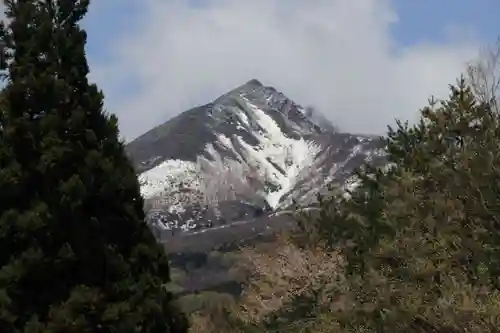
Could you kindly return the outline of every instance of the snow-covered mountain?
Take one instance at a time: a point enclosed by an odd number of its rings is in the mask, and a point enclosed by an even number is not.
[[[221,228],[234,222],[249,219],[266,211],[285,209],[293,203],[308,205],[313,203],[318,192],[325,190],[330,182],[352,187],[355,182],[349,175],[352,170],[366,161],[378,164],[385,163],[381,143],[376,137],[364,136],[336,132],[334,126],[324,116],[310,108],[305,109],[271,87],[266,87],[256,80],[252,80],[225,94],[209,104],[186,111],[139,137],[127,145],[128,154],[136,165],[151,221],[161,229],[184,229]]]

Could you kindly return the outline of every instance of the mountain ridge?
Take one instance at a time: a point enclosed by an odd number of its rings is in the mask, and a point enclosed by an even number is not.
[[[310,108],[304,108],[287,97],[273,87],[265,86],[258,80],[252,79],[206,104],[186,111],[143,134],[127,145],[126,149],[138,171],[142,191],[147,203],[147,212],[156,216],[149,220],[169,230],[182,229],[186,231],[208,228],[243,218],[256,212],[284,209],[294,203],[309,205],[314,203],[317,193],[326,190],[327,185],[333,183],[348,187],[356,185],[349,172],[365,162],[383,164],[382,142],[371,136],[364,136],[341,133],[320,113]]]

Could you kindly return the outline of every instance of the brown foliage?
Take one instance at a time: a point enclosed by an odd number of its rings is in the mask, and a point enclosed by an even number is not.
[[[204,332],[239,333],[246,332],[245,328],[252,327],[253,332],[268,332],[262,325],[269,315],[285,309],[288,303],[297,297],[310,295],[314,291],[318,292],[316,301],[320,305],[329,309],[342,308],[343,297],[333,301],[330,291],[344,285],[341,257],[336,253],[326,251],[321,247],[302,249],[295,245],[284,235],[278,239],[276,243],[263,245],[253,248],[249,247],[242,249],[238,270],[245,272],[247,288],[238,303],[221,307],[213,311],[198,313],[192,316],[192,333]]]
[[[339,286],[345,283],[342,272],[342,261],[338,253],[326,251],[321,247],[302,249],[292,243],[285,237],[281,237],[270,249],[269,246],[253,249],[246,248],[242,252],[242,260],[244,268],[249,272],[249,282],[240,302],[240,317],[246,321],[256,323],[263,320],[270,314],[277,312],[296,297],[311,293],[311,291],[320,291],[316,303],[323,305],[332,303],[327,288],[332,285]]]

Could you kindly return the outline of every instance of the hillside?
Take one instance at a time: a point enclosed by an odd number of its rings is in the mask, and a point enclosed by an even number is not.
[[[320,113],[310,108],[304,108],[274,88],[265,86],[257,80],[252,80],[205,105],[188,110],[143,134],[128,144],[127,151],[137,168],[151,224],[159,236],[168,238],[179,230],[183,232],[198,232],[202,229],[219,228],[252,219],[261,215],[286,209],[295,203],[304,206],[313,205],[318,192],[324,191],[329,183],[352,188],[356,182],[349,175],[353,169],[367,162],[383,164],[382,142],[376,137],[341,133]]]

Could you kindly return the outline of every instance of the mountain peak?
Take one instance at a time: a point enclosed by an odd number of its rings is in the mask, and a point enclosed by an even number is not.
[[[229,209],[225,218],[235,221],[243,218],[241,209],[250,206],[278,209],[286,208],[294,200],[301,204],[309,204],[315,200],[317,191],[336,179],[342,182],[344,172],[358,166],[376,153],[377,144],[370,139],[339,133],[330,129],[334,126],[312,109],[308,111],[274,88],[262,84],[258,79],[253,79],[209,103],[186,111],[163,124],[156,127],[127,145],[127,150],[140,175],[141,189],[147,203],[161,210],[168,221],[170,228],[210,226],[213,219],[205,206],[217,206],[223,202],[240,207]]]
[[[258,91],[266,89],[266,87],[259,80],[255,79],[251,79],[245,83],[231,90],[218,98],[217,100],[225,99],[225,97],[229,96],[238,95],[246,93],[253,91]]]
[[[245,85],[255,86],[259,86],[261,87],[265,86],[258,80],[256,79],[252,79],[248,81]]]

